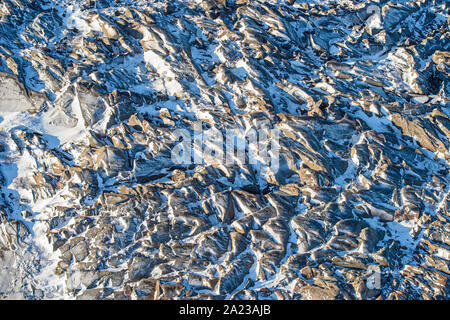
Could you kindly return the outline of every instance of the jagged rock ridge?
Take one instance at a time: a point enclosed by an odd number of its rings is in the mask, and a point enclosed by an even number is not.
[[[449,140],[450,136],[448,3],[444,1],[212,1],[64,1],[0,0],[0,260],[0,297],[106,299],[447,299],[449,295]],[[268,123],[280,132],[280,170],[272,173],[267,166],[242,163],[227,166],[208,159],[201,165],[176,165],[171,159],[171,151],[177,140],[174,131],[180,127],[190,130],[200,120],[206,129],[247,131]]]

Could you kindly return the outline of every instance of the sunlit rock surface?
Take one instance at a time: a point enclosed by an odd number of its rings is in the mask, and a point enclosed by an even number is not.
[[[0,298],[38,299],[449,299],[450,290],[450,242],[449,149],[450,127],[449,89],[450,55],[448,1],[374,1],[216,0],[156,1],[142,0],[60,1],[0,0]],[[232,128],[243,134],[264,124],[280,131],[280,170],[274,174],[263,164],[236,163],[228,166],[205,156],[203,164],[178,165],[172,162],[171,150],[178,141],[174,131],[182,127],[192,132],[199,121],[207,128],[224,132]]]

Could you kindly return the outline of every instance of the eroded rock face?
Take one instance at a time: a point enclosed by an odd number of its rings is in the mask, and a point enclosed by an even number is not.
[[[444,299],[449,297],[449,143],[450,133],[449,89],[448,6],[446,2],[381,1],[369,4],[357,1],[206,1],[66,1],[0,0],[0,298],[155,299],[196,299],[219,298],[242,299]],[[215,156],[205,157],[202,164],[175,164],[170,154],[179,140],[174,130],[183,128],[191,132],[199,121],[204,129],[236,130],[244,140],[244,134],[265,124],[280,131],[280,168],[274,173],[265,163],[220,163]],[[220,142],[213,138],[208,147]]]

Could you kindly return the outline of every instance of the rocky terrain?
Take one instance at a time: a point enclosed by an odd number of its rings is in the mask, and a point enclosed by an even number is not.
[[[450,174],[450,137],[449,78],[450,72],[449,3],[445,1],[271,0],[47,0],[0,0],[0,299],[448,299],[450,295]],[[181,128],[191,131],[199,121],[206,130],[247,132],[266,123],[280,132],[280,168],[275,172],[263,163],[224,164],[208,158],[201,164],[174,164],[170,152],[178,141],[174,131]]]

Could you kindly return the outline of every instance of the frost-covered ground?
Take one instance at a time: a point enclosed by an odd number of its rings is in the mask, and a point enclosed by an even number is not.
[[[449,144],[450,130],[449,85],[450,57],[447,1],[248,1],[244,0],[132,1],[62,1],[0,0],[0,298],[47,299],[207,299],[449,299]],[[245,141],[252,130],[264,133],[280,131],[279,171],[259,159],[255,164],[235,156],[235,164],[221,163],[217,157],[204,157],[202,164],[176,164],[170,154],[178,141],[177,128],[192,132],[200,122],[205,132],[238,131],[238,141]],[[203,144],[220,150],[218,135]]]

